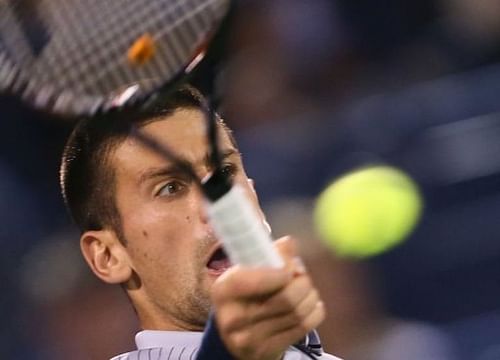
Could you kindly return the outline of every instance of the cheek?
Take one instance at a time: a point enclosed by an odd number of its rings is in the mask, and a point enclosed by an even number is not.
[[[186,233],[186,225],[188,222],[185,217],[178,212],[168,212],[151,209],[148,211],[136,211],[127,217],[123,224],[124,235],[130,245],[147,256],[158,256],[168,251],[172,256],[177,252],[177,248],[176,244],[179,244],[181,235]]]
[[[269,224],[266,220],[266,217],[260,206],[259,202],[258,197],[255,190],[253,185],[253,181],[245,177],[246,178],[237,181],[243,188],[248,198],[260,217],[267,230],[271,233],[271,228]]]
[[[189,224],[192,218],[191,214],[192,212],[189,199],[184,199],[187,201],[164,201],[157,199],[146,204],[135,206],[130,208],[127,214],[123,217],[125,230],[131,234],[138,235],[138,231],[144,235],[144,231],[149,235],[158,235],[167,236],[170,234],[175,234],[177,230]]]
[[[237,181],[243,188],[244,189],[248,199],[260,210],[260,208],[257,195],[253,186],[253,182],[245,176],[246,177],[240,178],[242,179],[237,179]]]
[[[187,197],[184,201],[163,203],[159,201],[154,204],[150,204],[146,207],[137,207],[133,212],[129,212],[124,223],[124,233],[127,240],[134,248],[149,257],[168,257],[170,263],[176,262],[189,261],[188,257],[195,251],[197,239],[203,238],[203,228],[200,224],[199,217],[194,206],[194,199]]]
[[[138,215],[130,219],[127,229],[128,230],[125,234],[129,243],[130,253],[134,269],[141,280],[148,289],[153,289],[166,284],[174,285],[181,274],[178,273],[179,269],[187,269],[186,263],[189,261],[189,246],[185,240],[189,235],[186,232],[186,228],[181,221],[172,216],[163,216],[159,214],[150,214],[146,215]]]

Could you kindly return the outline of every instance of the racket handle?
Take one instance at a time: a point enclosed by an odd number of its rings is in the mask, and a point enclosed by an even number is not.
[[[251,205],[245,194],[243,189],[235,183],[230,190],[214,202],[207,202],[207,211],[212,225],[216,234],[223,244],[225,250],[230,260],[234,264],[240,264],[246,266],[257,266],[280,267],[284,266],[284,262],[272,244],[272,239],[262,220],[257,213],[256,209]]]

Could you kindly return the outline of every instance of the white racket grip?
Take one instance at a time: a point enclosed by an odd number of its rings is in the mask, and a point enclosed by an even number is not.
[[[284,266],[283,260],[274,247],[272,243],[272,239],[262,220],[245,195],[244,191],[239,185],[235,184],[230,191],[214,202],[207,202],[207,210],[209,218],[216,234],[223,244],[226,253],[233,264],[240,264],[246,266],[257,266],[280,267]]]

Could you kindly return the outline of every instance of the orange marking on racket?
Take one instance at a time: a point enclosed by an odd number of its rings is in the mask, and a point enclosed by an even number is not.
[[[152,37],[149,33],[145,33],[137,39],[130,47],[127,52],[127,58],[129,62],[133,65],[143,65],[149,61],[154,56],[155,52],[155,46],[154,41]]]

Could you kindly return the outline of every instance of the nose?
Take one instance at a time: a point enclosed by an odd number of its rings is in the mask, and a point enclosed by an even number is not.
[[[198,188],[194,197],[194,205],[198,214],[199,220],[200,218],[201,223],[205,224],[209,224],[209,219],[207,211],[207,201],[204,195],[201,190],[201,189]]]
[[[200,220],[203,224],[209,224],[209,217],[207,211],[207,199],[199,187],[196,190],[196,197],[195,202],[197,206]],[[197,174],[203,184],[212,174],[212,170],[208,166],[204,166],[202,171]]]

